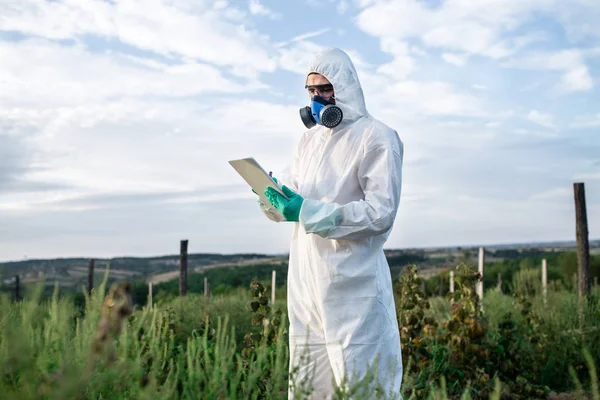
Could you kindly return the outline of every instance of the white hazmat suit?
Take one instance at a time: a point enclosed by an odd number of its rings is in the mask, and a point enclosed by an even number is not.
[[[331,130],[319,124],[304,133],[295,149],[289,175],[277,177],[280,182],[305,198],[291,240],[288,277],[288,304],[290,351],[290,372],[298,365],[300,370],[294,374],[296,382],[314,373],[312,399],[326,399],[333,395],[335,389],[332,385],[342,386],[346,378],[348,387],[357,382],[354,376],[363,377],[367,369],[378,357],[378,380],[386,397],[399,399],[403,371],[399,333],[390,272],[383,248],[394,223],[400,200],[402,178],[403,144],[395,131],[367,113],[362,89],[355,69],[348,55],[339,49],[327,49],[316,56],[306,73],[320,73],[333,85],[336,103],[343,111],[343,122]],[[280,222],[285,220],[277,209],[259,201],[262,210],[271,220]],[[300,360],[307,349],[310,364],[299,367]],[[296,393],[290,388],[290,398]]]

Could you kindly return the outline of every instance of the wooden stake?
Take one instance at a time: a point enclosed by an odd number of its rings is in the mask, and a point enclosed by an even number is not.
[[[449,282],[450,286],[449,289],[450,293],[454,293],[454,271],[450,271],[449,278]],[[454,304],[454,300],[452,297],[450,300],[450,304],[452,305]]]
[[[543,258],[542,263],[542,279],[543,299],[543,303],[546,304],[547,300],[547,260]]]
[[[478,272],[479,272],[481,276],[481,280],[477,282],[476,286],[478,297],[479,295],[481,306],[481,310],[483,310],[483,295],[484,291],[483,282],[484,271],[485,257],[485,252],[483,247],[479,247],[478,268]]]
[[[577,258],[578,262],[578,291],[580,300],[590,295],[590,271],[589,248],[589,244],[587,218],[584,183],[574,183],[574,194],[576,217]]]
[[[497,283],[497,287],[500,292],[502,292],[502,280],[501,273],[498,273],[497,278],[498,279]]]
[[[273,305],[275,302],[276,284],[276,272],[274,269],[272,272],[272,293],[271,304]]]
[[[151,312],[153,309],[153,283],[150,281],[148,285],[149,285],[149,296],[148,298],[149,308]]]
[[[21,300],[20,291],[20,279],[19,275],[16,275],[15,288],[15,300],[17,301]]]
[[[179,263],[180,271],[179,288],[179,292],[180,296],[185,296],[187,293],[187,258],[188,244],[188,240],[181,240],[180,245],[180,252]]]
[[[209,290],[208,279],[206,276],[204,279],[204,294],[206,299],[207,299],[209,295]]]
[[[94,267],[95,261],[91,257],[88,261],[88,280],[87,285],[88,293],[91,297],[91,293],[93,288],[93,281]]]

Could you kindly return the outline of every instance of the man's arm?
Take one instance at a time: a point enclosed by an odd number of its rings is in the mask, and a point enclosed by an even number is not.
[[[359,169],[358,176],[363,185],[364,199],[342,205],[334,203],[325,203],[319,200],[305,199],[301,207],[299,219],[307,233],[313,233],[326,238],[355,240],[384,233],[392,228],[400,201],[402,178],[403,146],[401,141],[397,151],[389,146],[383,145],[369,151],[366,155]]]

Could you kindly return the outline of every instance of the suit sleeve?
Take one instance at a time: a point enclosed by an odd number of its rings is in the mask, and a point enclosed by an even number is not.
[[[353,201],[343,205],[334,203],[327,203],[312,199],[305,199],[300,212],[300,221],[306,232],[316,234],[324,238],[337,239],[357,240],[385,233],[392,228],[400,202],[402,180],[403,144],[399,141],[399,146],[395,148],[385,144],[368,151],[360,165],[358,172],[358,177],[363,189],[364,199]]]

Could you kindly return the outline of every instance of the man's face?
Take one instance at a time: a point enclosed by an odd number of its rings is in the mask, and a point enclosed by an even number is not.
[[[311,99],[316,95],[318,95],[327,101],[329,101],[334,94],[333,86],[324,76],[319,74],[313,73],[308,76],[306,82],[306,88],[308,92]]]

